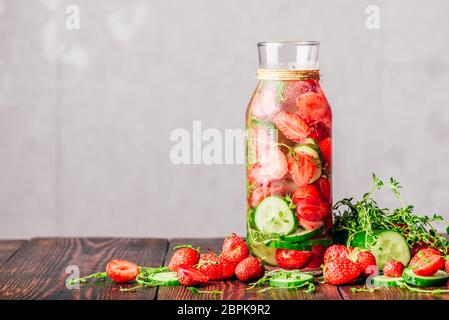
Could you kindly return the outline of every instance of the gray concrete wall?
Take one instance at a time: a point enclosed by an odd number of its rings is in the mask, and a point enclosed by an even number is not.
[[[175,128],[191,128],[193,120],[201,120],[204,127],[223,129],[243,127],[246,104],[254,87],[257,64],[256,42],[260,41],[293,40],[320,40],[323,84],[334,111],[334,197],[359,196],[370,187],[370,173],[375,172],[382,177],[393,175],[403,183],[405,200],[414,204],[419,212],[440,213],[449,218],[449,53],[449,1],[436,1],[295,1],[291,0],[267,1],[155,0],[151,1],[85,0],[60,1],[0,0],[0,238],[64,235],[95,236],[220,236],[233,231],[244,233],[245,179],[243,165],[211,166],[202,165],[176,166],[169,161],[170,133]],[[80,30],[68,30],[65,26],[65,7],[71,3],[80,7]],[[366,28],[366,7],[375,4],[380,8],[380,30]],[[389,195],[381,194],[380,199],[390,205]]]

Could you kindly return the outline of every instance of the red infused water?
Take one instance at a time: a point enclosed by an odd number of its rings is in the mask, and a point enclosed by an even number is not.
[[[331,243],[332,226],[332,115],[330,107],[319,81],[320,75],[318,67],[318,41],[302,42],[258,43],[260,66],[258,73],[258,83],[247,110],[247,143],[246,147],[247,189],[247,240],[253,254],[263,260],[265,264],[290,269],[320,269],[325,248]]]

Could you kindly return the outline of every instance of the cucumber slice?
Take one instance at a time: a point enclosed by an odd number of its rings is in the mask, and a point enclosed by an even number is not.
[[[283,198],[276,196],[270,196],[262,200],[255,210],[253,219],[255,227],[260,231],[266,233],[271,234],[286,235],[292,233],[297,228],[297,218],[287,202]]]
[[[309,185],[310,184],[316,181],[321,177],[322,173],[322,159],[320,151],[315,144],[309,144],[305,143],[307,144],[301,144],[297,146],[294,147],[294,151],[297,153],[302,153],[311,156],[316,165],[315,164],[315,169],[312,177],[309,181]]]
[[[311,251],[314,245],[319,245],[328,246],[331,244],[331,240],[327,239],[309,239],[304,241],[296,243],[284,241],[282,240],[270,240],[267,244],[268,247],[282,249],[296,250],[305,251]]]
[[[419,276],[414,274],[411,268],[404,269],[403,276],[402,276],[404,281],[410,284],[421,287],[432,287],[445,285],[449,279],[449,275],[447,272],[440,270],[432,276]]]
[[[402,277],[388,277],[383,275],[379,275],[372,278],[372,285],[377,286],[397,287],[403,281]]]
[[[320,234],[323,230],[323,226],[313,230],[308,230],[298,229],[297,231],[290,235],[284,236],[281,237],[281,239],[287,242],[300,242],[311,238]]]
[[[179,281],[177,277],[177,273],[169,271],[170,272],[164,272],[158,273],[151,275],[148,277],[150,280],[157,281],[159,286],[178,286],[180,285]]]
[[[261,244],[252,244],[250,245],[250,249],[253,255],[259,258],[265,263],[272,266],[277,266],[277,263],[275,257],[276,248],[267,247],[266,245],[259,243]]]
[[[370,249],[376,259],[377,266],[382,270],[386,264],[393,259],[403,263],[404,265],[408,265],[410,258],[410,250],[404,237],[400,233],[393,231],[381,231],[375,234],[376,239],[370,239],[370,242],[375,242]],[[351,243],[353,247],[367,248],[367,240],[366,233],[362,232],[356,235]]]
[[[275,126],[274,122],[266,121],[259,120],[255,118],[252,118],[251,121],[251,126],[257,128],[265,128],[272,129],[276,128],[276,124]]]
[[[318,144],[316,140],[312,138],[306,138],[303,142],[302,140],[302,144],[307,144],[315,146],[315,147],[319,145]]]
[[[269,284],[271,287],[286,288],[295,288],[300,286],[304,284],[305,283],[311,283],[314,281],[314,277],[312,275],[299,272],[295,271],[297,272],[293,272],[284,274],[282,273],[273,277],[269,279]]]

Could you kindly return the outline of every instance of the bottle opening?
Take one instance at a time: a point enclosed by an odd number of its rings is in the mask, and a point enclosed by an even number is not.
[[[319,62],[318,58],[319,46],[319,41],[287,41],[283,42],[258,42],[259,64],[259,69],[276,69],[299,70],[315,70],[319,69]]]

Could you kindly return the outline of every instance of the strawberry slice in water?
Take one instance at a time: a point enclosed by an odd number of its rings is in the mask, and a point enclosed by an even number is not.
[[[300,187],[293,193],[292,198],[292,199],[294,203],[299,200],[301,199],[305,199],[311,197],[319,197],[319,192],[316,186],[314,185],[306,185],[304,186]]]
[[[324,177],[321,177],[317,182],[319,190],[320,190],[321,196],[324,200],[330,203],[332,202],[331,187],[331,183],[329,179]]]
[[[330,207],[328,203],[319,198],[315,197],[316,198],[310,198],[304,199],[297,201],[296,206],[297,204],[296,211],[299,217],[311,221],[320,221],[330,213]]]
[[[315,169],[315,164],[313,160],[309,155],[303,154],[296,154],[295,157],[289,156],[287,158],[288,170],[293,180],[299,188],[300,187],[307,185],[310,180],[313,176]],[[295,158],[298,160],[296,162]]]
[[[268,196],[275,195],[284,195],[287,191],[287,187],[283,185],[275,186],[270,186],[262,185],[253,190],[250,197],[249,202],[250,206],[252,207],[256,207],[262,200]]]
[[[270,90],[266,89],[266,90],[259,91],[254,94],[251,104],[251,110],[254,117],[262,120],[270,117],[277,113],[281,110],[281,106],[274,90]]]
[[[321,90],[316,93],[312,92],[308,92],[301,95],[297,101],[299,115],[305,119],[310,119],[317,122],[321,121],[327,125],[329,125],[331,120],[331,112],[326,98]]]
[[[276,149],[277,134],[277,130],[269,128],[253,128],[253,135],[256,148],[256,155],[259,159],[267,153]]]
[[[298,224],[303,227],[307,230],[315,230],[322,227],[324,223],[321,221],[312,221],[304,219],[300,217],[296,217],[298,218]]]
[[[272,181],[281,179],[286,175],[288,171],[286,158],[283,152],[279,149],[275,149],[269,151],[261,156],[258,163],[250,167],[248,174],[248,178],[250,183],[254,182],[258,184],[266,184]]]
[[[280,111],[273,119],[277,127],[282,133],[285,137],[296,142],[299,142],[305,139],[310,133],[310,128],[304,120],[299,116],[293,113],[288,112],[284,111]]]

